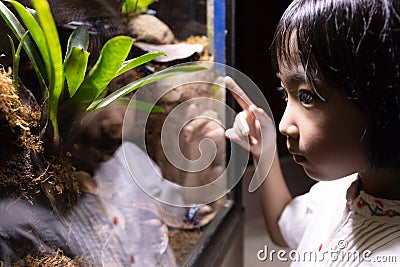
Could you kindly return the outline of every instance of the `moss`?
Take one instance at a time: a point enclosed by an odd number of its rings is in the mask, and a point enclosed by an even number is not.
[[[91,266],[80,257],[72,258],[65,256],[61,250],[59,250],[53,253],[42,253],[35,256],[29,255],[15,263],[13,266],[18,267],[44,267],[42,266],[51,267],[55,266],[59,267],[61,266],[70,267],[80,267]]]
[[[39,132],[38,130],[41,113],[29,105],[25,106],[21,104],[20,98],[12,83],[11,72],[6,73],[4,70],[0,70],[0,141],[2,149],[0,156],[0,196],[14,197],[27,200],[32,203],[36,197],[40,196],[41,190],[50,200],[50,202],[61,205],[66,205],[65,208],[72,207],[78,199],[79,193],[79,185],[73,174],[74,170],[69,156],[46,156],[41,138],[32,132]]]
[[[17,151],[17,150],[13,153],[6,153],[9,154],[8,159],[1,162],[0,171],[0,195],[3,196],[13,197],[25,199],[32,203],[34,197],[38,195],[40,191],[40,181],[38,181],[36,176],[34,172],[29,153],[26,151]]]
[[[43,150],[42,141],[36,136],[31,133],[32,128],[38,127],[41,114],[39,110],[35,110],[31,107],[22,105],[17,91],[13,86],[11,75],[11,72],[6,73],[4,70],[0,69],[0,113],[1,131],[8,129],[16,135],[16,140],[10,140],[27,149],[32,149],[39,152]]]
[[[48,162],[48,167],[45,174],[41,180],[41,183],[46,183],[50,185],[54,193],[54,197],[56,201],[60,201],[60,206],[64,209],[68,209],[73,207],[78,200],[80,193],[79,184],[74,174],[75,169],[71,163],[69,155],[65,156],[51,157]]]

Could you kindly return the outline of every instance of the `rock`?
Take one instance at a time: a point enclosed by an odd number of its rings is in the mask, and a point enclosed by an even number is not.
[[[156,44],[169,44],[174,43],[175,39],[174,35],[167,25],[156,17],[152,15],[144,14],[139,15],[129,15],[128,20],[128,31],[132,37],[136,38],[138,42],[139,41]]]

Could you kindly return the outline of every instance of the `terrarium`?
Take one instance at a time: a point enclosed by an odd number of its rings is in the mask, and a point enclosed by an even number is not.
[[[247,164],[230,157],[235,148],[226,142],[223,131],[230,125],[235,114],[232,100],[224,86],[223,77],[238,74],[229,66],[234,66],[234,5],[233,1],[208,0],[184,1],[172,0],[146,1],[57,1],[36,0],[1,3],[2,24],[1,29],[2,40],[9,39],[9,45],[2,41],[0,118],[1,124],[0,133],[3,153],[0,157],[1,214],[0,265],[32,266],[66,264],[81,266],[164,266],[219,265],[235,233],[241,235],[241,211],[239,179]]]

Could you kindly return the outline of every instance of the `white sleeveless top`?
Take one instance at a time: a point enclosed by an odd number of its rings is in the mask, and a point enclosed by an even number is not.
[[[293,199],[287,206],[281,216],[279,223],[282,234],[290,248],[283,259],[292,262],[292,266],[400,266],[400,201],[388,200],[374,197],[358,190],[359,183],[357,173],[338,180],[319,182],[312,187],[309,192]]]

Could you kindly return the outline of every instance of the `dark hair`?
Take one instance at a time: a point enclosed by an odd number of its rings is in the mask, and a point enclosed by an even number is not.
[[[294,64],[292,55],[297,53],[306,72],[307,80],[312,84],[316,78],[320,79],[345,91],[350,101],[354,102],[357,106],[371,116],[372,129],[368,128],[371,139],[370,167],[375,170],[379,169],[400,170],[400,135],[398,131],[400,124],[400,17],[400,1],[396,0],[294,0],[284,13],[277,28],[272,47],[273,62],[276,71],[279,63]],[[293,40],[297,44],[293,48]]]

